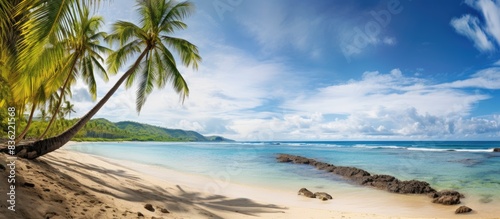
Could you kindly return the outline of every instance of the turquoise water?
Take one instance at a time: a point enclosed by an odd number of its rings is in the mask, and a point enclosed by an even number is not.
[[[353,191],[360,188],[334,175],[319,171],[308,165],[301,165],[282,163],[277,163],[275,157],[277,153],[285,153],[304,156],[336,165],[352,166],[364,169],[373,174],[388,174],[404,180],[413,179],[428,181],[435,189],[456,189],[484,203],[500,202],[500,153],[493,152],[493,148],[500,147],[500,142],[411,142],[244,142],[222,143],[180,143],[136,142],[106,143],[78,143],[64,148],[111,158],[167,167],[171,169],[211,177],[218,186],[230,181],[245,184],[276,188],[284,190],[307,186],[318,187],[342,186]]]

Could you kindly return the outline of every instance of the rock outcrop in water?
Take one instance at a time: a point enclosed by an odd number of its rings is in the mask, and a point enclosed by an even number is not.
[[[459,192],[451,190],[443,190],[443,191],[432,193],[429,195],[432,199],[433,197],[433,203],[437,203],[447,205],[451,205],[460,204],[460,198],[464,198],[464,195],[459,193]]]
[[[494,148],[493,151],[496,152],[500,152],[500,148]]]
[[[432,198],[434,203],[449,205],[460,204],[460,198],[465,197],[457,191],[447,190],[438,192],[430,186],[427,182],[415,180],[410,180],[406,181],[397,179],[393,176],[387,175],[371,175],[368,171],[353,167],[337,166],[300,156],[285,154],[278,154],[277,159],[278,162],[301,164],[308,164],[320,170],[334,173],[360,185],[363,185],[373,187],[395,193],[404,194],[427,194]]]

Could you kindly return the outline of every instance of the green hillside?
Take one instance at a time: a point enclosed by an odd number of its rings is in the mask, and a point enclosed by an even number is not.
[[[177,129],[170,129],[151,125],[128,121],[113,123],[105,119],[94,119],[88,123],[86,127],[78,133],[73,140],[79,141],[102,140],[142,141],[231,141],[220,136],[212,137],[206,137],[194,131],[188,131]]]
[[[72,140],[77,141],[232,141],[232,140],[217,136],[204,136],[194,131],[188,131],[177,129],[170,129],[151,125],[128,121],[125,121],[114,123],[108,120],[100,118],[89,121],[85,126]],[[71,126],[77,119],[72,120],[68,120],[58,121],[49,135],[59,133],[63,130]],[[46,126],[46,122],[38,120],[34,122],[30,131],[27,136],[29,138],[33,138],[40,134],[42,128]]]

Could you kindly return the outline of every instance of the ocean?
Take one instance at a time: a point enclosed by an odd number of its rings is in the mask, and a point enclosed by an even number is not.
[[[465,194],[466,199],[474,203],[500,207],[500,153],[493,152],[493,148],[500,147],[500,142],[486,141],[331,141],[325,142],[305,141],[303,142],[226,142],[222,143],[200,142],[98,142],[78,143],[64,147],[67,149],[110,158],[163,167],[191,174],[201,175],[213,179],[213,183],[207,186],[207,190],[221,191],[229,182],[295,192],[304,187],[354,194],[365,191],[367,188],[355,185],[335,175],[318,170],[311,166],[276,162],[276,154],[283,153],[303,156],[339,166],[351,166],[363,169],[373,174],[387,174],[403,180],[415,179],[429,182],[434,189],[453,189]]]

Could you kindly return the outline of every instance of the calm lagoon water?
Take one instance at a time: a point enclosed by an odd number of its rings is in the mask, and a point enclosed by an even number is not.
[[[481,202],[489,203],[494,202],[500,203],[500,153],[493,152],[493,148],[500,147],[500,142],[400,142],[350,142],[246,142],[214,143],[198,142],[194,143],[136,142],[104,143],[79,143],[64,147],[67,149],[112,158],[159,166],[188,173],[202,175],[218,180],[285,190],[307,187],[323,188],[338,187],[354,191],[361,189],[357,186],[353,185],[331,174],[319,171],[308,165],[277,163],[275,157],[278,152],[304,156],[339,166],[352,166],[364,169],[373,174],[388,174],[404,180],[414,179],[428,181],[435,189],[455,189]]]

